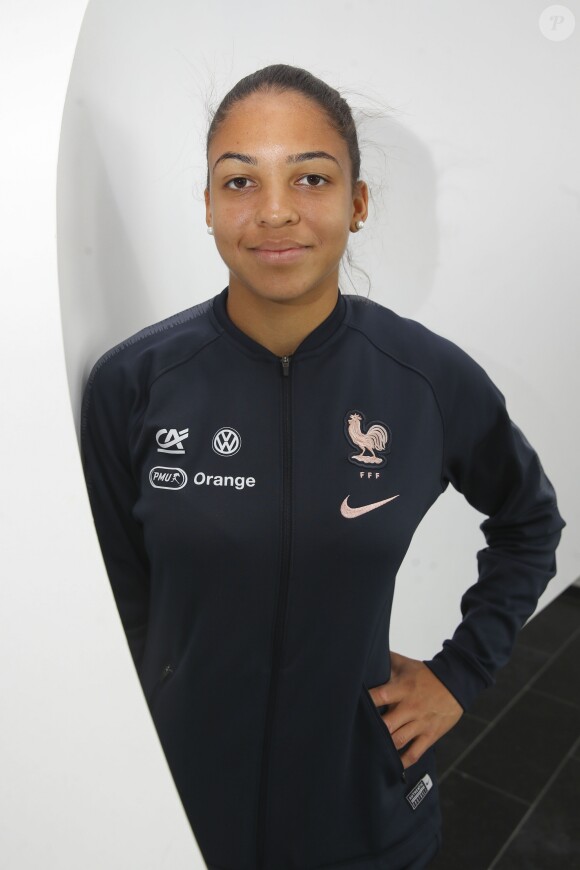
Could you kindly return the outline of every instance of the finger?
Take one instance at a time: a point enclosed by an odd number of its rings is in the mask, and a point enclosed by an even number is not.
[[[368,690],[376,706],[383,706],[389,704],[395,704],[404,698],[404,688],[400,686],[395,682],[391,681]]]
[[[432,741],[423,736],[417,736],[412,742],[406,750],[400,756],[402,762],[405,769],[418,761],[429,747],[432,745]]]
[[[381,716],[385,723],[398,748],[404,746],[406,742],[420,733],[420,726],[416,718],[416,714],[403,705],[399,704]]]
[[[415,720],[406,723],[402,726],[397,728],[391,732],[391,737],[396,748],[400,751],[412,740],[422,735],[422,730],[419,723]]]

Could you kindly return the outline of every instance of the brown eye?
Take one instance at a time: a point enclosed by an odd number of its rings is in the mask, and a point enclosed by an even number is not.
[[[309,181],[313,180],[317,182],[320,181],[324,183],[322,184],[316,183],[312,184],[308,184],[305,186],[317,187],[321,187],[328,183],[322,176],[315,174],[309,174],[303,177]]]
[[[244,183],[242,186],[238,186],[237,183],[235,188],[230,188],[231,189],[244,190],[246,186],[245,182],[249,180],[243,177],[237,177],[232,179],[226,183],[225,187],[229,188],[231,184],[233,183],[242,182]]]

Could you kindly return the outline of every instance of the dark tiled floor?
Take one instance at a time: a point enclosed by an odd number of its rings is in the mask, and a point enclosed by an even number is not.
[[[520,632],[510,663],[497,674],[496,684],[482,693],[468,713],[435,746],[443,819],[443,846],[429,870],[580,870],[580,588],[571,586],[552,602]]]

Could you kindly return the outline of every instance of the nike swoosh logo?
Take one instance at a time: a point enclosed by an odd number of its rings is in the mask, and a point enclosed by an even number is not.
[[[340,511],[343,516],[347,518],[353,518],[359,516],[375,509],[395,499],[400,496],[396,495],[395,496],[373,503],[358,507],[352,507],[348,505],[348,500],[349,496],[346,497],[341,504]]]

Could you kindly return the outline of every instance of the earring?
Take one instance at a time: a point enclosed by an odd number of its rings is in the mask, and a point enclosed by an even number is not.
[[[364,221],[360,220],[359,219],[356,223],[356,226],[357,230],[361,230],[364,226]]]
[[[213,235],[214,235],[214,231],[212,227],[210,226],[208,226],[207,229],[207,233]]]

